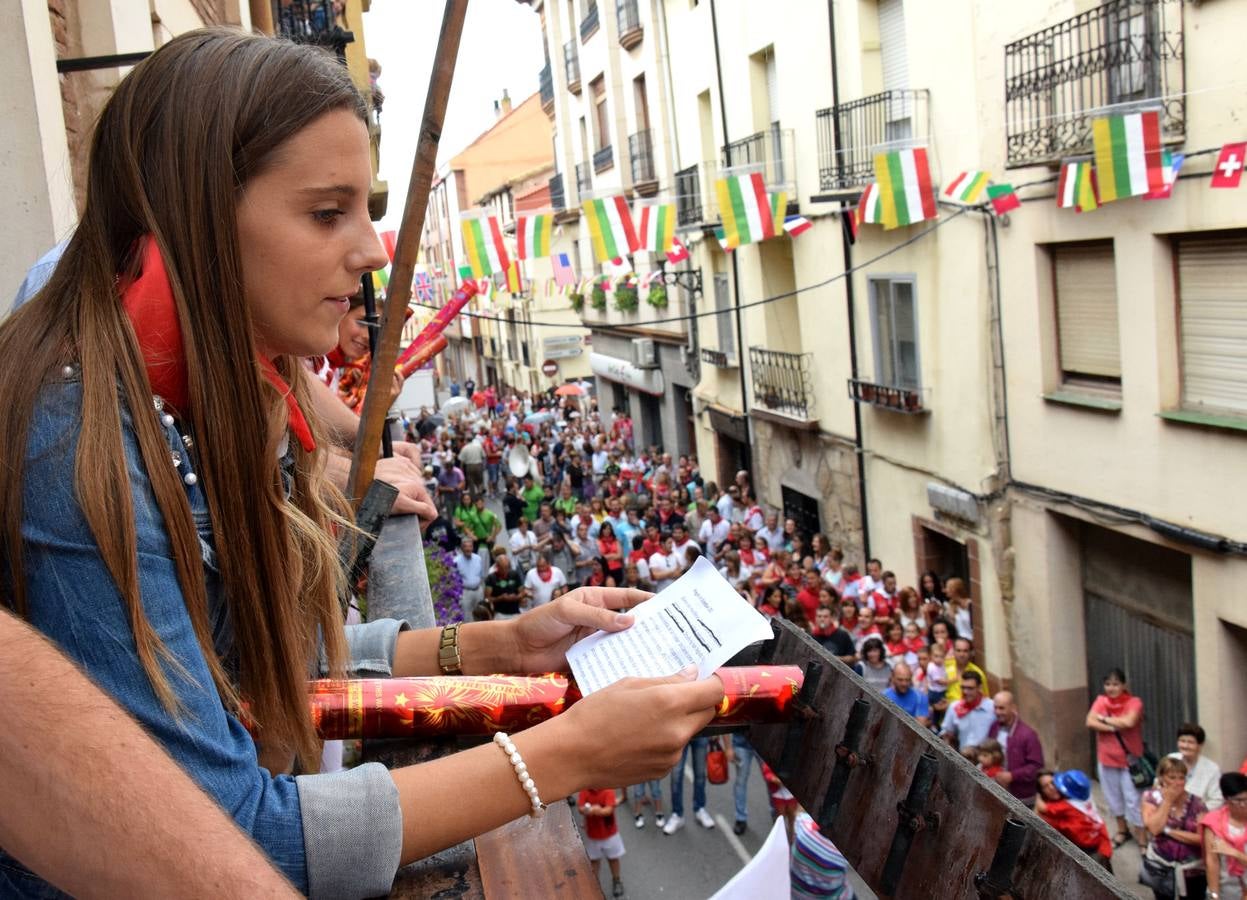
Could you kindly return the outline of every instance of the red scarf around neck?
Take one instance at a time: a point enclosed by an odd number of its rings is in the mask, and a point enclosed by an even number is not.
[[[151,389],[176,411],[186,413],[189,405],[187,368],[181,329],[167,272],[156,241],[151,235],[144,235],[140,242],[141,274],[122,289],[122,305],[129,317],[145,362]],[[257,354],[257,362],[263,375],[281,394],[287,406],[290,429],[307,453],[316,447],[310,428],[291,387],[282,377],[271,360]]]
[[[983,696],[981,692],[977,699],[972,703],[964,699],[958,701],[955,705],[956,716],[963,717],[980,706],[983,700]]]
[[[1123,689],[1122,693],[1115,699],[1110,697],[1106,694],[1104,695],[1109,717],[1118,717],[1124,714],[1128,703],[1133,698],[1128,690]]]

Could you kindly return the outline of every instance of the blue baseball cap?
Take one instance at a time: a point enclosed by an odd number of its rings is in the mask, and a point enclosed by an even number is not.
[[[1068,770],[1054,774],[1053,783],[1060,793],[1067,798],[1080,801],[1085,801],[1089,799],[1091,794],[1091,785],[1088,776],[1080,770]]]

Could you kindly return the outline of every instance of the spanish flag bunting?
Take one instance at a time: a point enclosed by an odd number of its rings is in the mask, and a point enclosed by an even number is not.
[[[1092,124],[1094,154],[1100,202],[1105,203],[1124,198],[1147,194],[1164,187],[1159,110],[1148,111],[1096,118]]]
[[[938,215],[926,148],[917,147],[878,154],[874,156],[874,168],[880,194],[882,225],[888,230],[934,218]]]
[[[511,260],[506,270],[506,288],[509,293],[514,294],[522,293],[523,280],[520,271],[518,260]]]

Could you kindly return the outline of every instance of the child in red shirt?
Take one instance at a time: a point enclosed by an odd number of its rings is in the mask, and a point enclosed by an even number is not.
[[[1040,772],[1038,780],[1038,793],[1035,810],[1047,823],[1111,872],[1112,847],[1106,826],[1091,798],[1090,781],[1084,773],[1075,769],[1058,773]]]
[[[1003,747],[996,740],[988,739],[979,743],[977,751],[978,767],[989,779],[994,780],[996,775],[1003,769],[1004,759]]]
[[[601,860],[605,855],[613,879],[612,896],[618,898],[623,896],[624,891],[620,875],[620,858],[626,853],[615,819],[616,795],[615,788],[582,790],[578,796],[578,807],[585,818],[585,842],[587,855],[591,862],[596,877],[599,873]]]

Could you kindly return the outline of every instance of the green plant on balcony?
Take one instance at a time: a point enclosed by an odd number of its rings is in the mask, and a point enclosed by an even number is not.
[[[621,312],[630,312],[635,311],[638,307],[639,295],[636,287],[628,285],[621,285],[616,288],[614,304],[616,309]]]
[[[665,283],[660,280],[655,280],[649,284],[646,302],[653,307],[660,309],[665,309],[668,305],[668,298],[667,289]]]
[[[594,283],[590,297],[590,303],[593,309],[601,311],[606,309],[606,295],[604,287],[601,283]]]
[[[577,292],[571,292],[568,296],[572,309],[578,314],[583,310],[585,299],[583,293]]]

